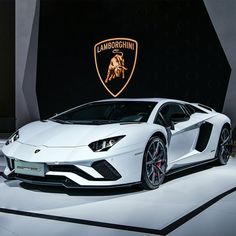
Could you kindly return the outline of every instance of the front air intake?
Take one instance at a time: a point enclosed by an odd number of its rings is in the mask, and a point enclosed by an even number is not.
[[[92,167],[107,180],[117,180],[121,178],[121,176],[117,170],[109,163],[105,160],[100,160],[102,161],[97,161],[92,164]]]
[[[207,122],[203,124],[200,127],[199,135],[198,138],[197,142],[196,147],[195,149],[200,152],[204,151],[207,146],[208,142],[209,142],[213,126],[211,123]]]

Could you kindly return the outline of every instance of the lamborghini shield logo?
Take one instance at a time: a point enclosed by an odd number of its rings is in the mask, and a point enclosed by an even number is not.
[[[138,50],[138,45],[137,41],[127,38],[113,38],[102,41],[98,43],[94,46],[94,56],[96,69],[101,82],[107,91],[114,97],[119,96],[124,90],[130,81],[132,77],[136,65]]]

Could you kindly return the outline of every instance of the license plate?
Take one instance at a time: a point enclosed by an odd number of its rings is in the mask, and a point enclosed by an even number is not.
[[[37,176],[44,177],[45,175],[45,164],[41,163],[36,163],[20,161],[21,160],[15,160],[15,173],[20,174],[26,175]]]

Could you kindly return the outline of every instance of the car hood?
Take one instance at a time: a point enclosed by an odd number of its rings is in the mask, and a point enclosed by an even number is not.
[[[60,147],[75,147],[87,145],[92,142],[98,140],[117,135],[121,135],[123,128],[128,126],[132,126],[132,124],[122,125],[118,123],[112,124],[94,125],[66,124],[61,124],[51,121],[41,122],[43,121],[38,121],[29,124],[23,127],[19,131],[20,137],[17,142],[35,146]]]

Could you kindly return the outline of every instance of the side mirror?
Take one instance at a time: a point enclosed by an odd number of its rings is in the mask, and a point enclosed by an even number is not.
[[[172,120],[169,120],[165,122],[165,126],[171,130],[175,130],[174,123]]]
[[[172,120],[170,124],[170,129],[173,130],[175,130],[174,122]]]
[[[190,116],[186,114],[180,114],[176,113],[178,114],[173,114],[170,119],[175,123],[177,123],[186,121],[190,119]]]

